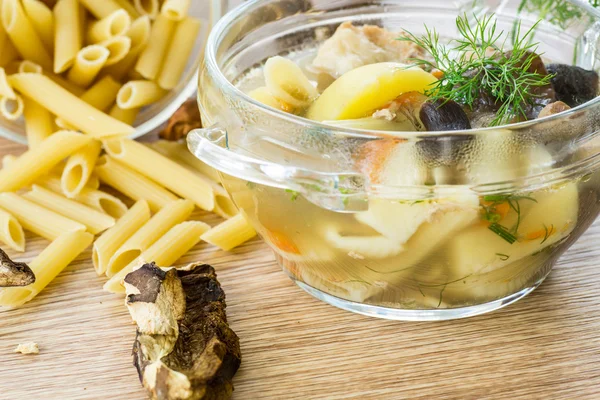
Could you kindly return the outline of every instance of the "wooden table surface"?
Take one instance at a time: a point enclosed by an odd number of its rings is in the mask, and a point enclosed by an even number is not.
[[[600,221],[565,255],[547,281],[529,297],[500,311],[470,319],[437,323],[412,323],[385,321],[352,314],[317,301],[297,287],[281,272],[269,250],[258,239],[228,253],[202,243],[180,262],[202,261],[214,265],[227,294],[228,316],[232,327],[240,337],[243,356],[242,366],[235,379],[234,399],[332,399],[353,398],[370,399],[495,398],[554,399],[558,398],[599,399],[600,393]],[[135,331],[121,297],[101,291],[104,278],[97,277],[92,267],[89,249],[69,267],[39,296],[21,309],[0,312],[0,399],[145,399],[130,354]],[[40,354],[28,356],[12,353],[17,344],[34,340],[40,347]],[[29,260],[47,244],[42,238],[30,238],[24,260]],[[23,152],[23,147],[0,140],[0,154]],[[213,224],[219,221],[208,214],[205,221]]]

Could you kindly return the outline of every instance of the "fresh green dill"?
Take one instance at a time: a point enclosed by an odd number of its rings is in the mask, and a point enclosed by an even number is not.
[[[510,244],[512,244],[516,242],[517,241],[517,237],[513,234],[508,231],[505,227],[501,225],[496,223],[492,223],[489,227],[488,229],[495,233]]]
[[[424,203],[426,201],[424,200],[418,200],[416,201],[415,201],[410,204],[411,206]]]
[[[502,261],[506,261],[511,257],[508,255],[500,253],[496,253],[496,254],[500,259]]]
[[[551,225],[549,229],[544,223],[544,231],[545,229],[544,237],[541,243],[539,244],[544,244],[548,239],[554,232],[554,225]]]
[[[499,108],[491,125],[495,126],[507,123],[516,118],[525,118],[528,105],[532,103],[535,96],[533,88],[550,85],[552,75],[543,75],[529,70],[536,57],[538,43],[531,43],[531,37],[536,27],[537,23],[522,35],[520,21],[515,29],[515,36],[511,41],[504,31],[499,30],[494,15],[485,16],[481,18],[475,17],[472,23],[466,15],[457,17],[456,21],[459,37],[445,44],[440,43],[440,37],[437,31],[425,26],[426,35],[419,37],[407,31],[406,35],[398,40],[411,42],[421,47],[431,55],[431,59],[412,59],[413,63],[428,69],[439,69],[445,75],[424,92],[434,100],[453,100],[472,109],[479,98],[486,95],[496,100]],[[511,48],[505,47],[509,41]]]
[[[290,189],[286,189],[285,192],[289,194],[291,194],[290,200],[292,201],[296,201],[298,199],[299,195],[299,193],[295,191]]]
[[[256,187],[256,183],[248,181],[246,184],[246,186],[250,189],[254,189]]]
[[[508,232],[515,237],[517,236],[521,221],[521,206],[520,201],[523,200],[531,201],[537,203],[537,200],[529,196],[510,194],[502,194],[498,195],[488,195],[483,197],[484,204],[482,205],[483,213],[482,218],[492,224],[503,228],[503,232]],[[516,213],[517,220],[514,226],[509,229],[499,224],[503,217],[502,215],[497,212],[498,206],[505,203]],[[506,240],[504,236],[501,237]]]
[[[435,307],[438,308],[441,306],[441,305],[443,301],[443,294],[447,287],[447,285],[445,285],[440,291],[439,297],[439,301],[437,306]]]
[[[581,9],[577,6],[565,0],[522,0],[517,11],[521,13],[524,11],[536,14],[540,19],[545,20],[562,29],[566,29],[574,22],[581,20],[583,16]],[[589,0],[589,4],[595,7],[600,7],[600,0]]]

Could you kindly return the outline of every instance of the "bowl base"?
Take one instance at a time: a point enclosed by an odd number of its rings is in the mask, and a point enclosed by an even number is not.
[[[526,296],[538,287],[543,282],[545,276],[533,285],[509,296],[491,302],[478,305],[460,308],[448,309],[432,309],[428,310],[410,309],[401,309],[358,303],[336,297],[314,288],[298,280],[293,280],[298,286],[316,298],[324,302],[344,310],[368,316],[391,320],[424,322],[422,321],[440,321],[458,319],[470,317],[494,311],[509,305],[521,299]]]

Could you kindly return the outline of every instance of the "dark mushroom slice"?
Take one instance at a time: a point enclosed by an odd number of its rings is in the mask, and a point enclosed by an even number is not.
[[[133,350],[134,362],[141,381],[152,399],[230,399],[233,390],[232,379],[241,364],[241,355],[238,336],[227,325],[225,295],[218,281],[213,266],[194,264],[182,269],[164,271],[153,264],[146,264],[126,276],[127,305],[138,328]]]
[[[26,264],[12,261],[4,251],[0,248],[0,287],[17,287],[26,286],[34,283],[36,279],[34,274],[30,267]]]
[[[599,75],[594,71],[586,70],[579,67],[562,64],[549,64],[547,67],[549,73],[554,74],[552,80],[552,84],[556,93],[556,99],[561,101],[572,107],[578,106],[595,98],[598,94]]]
[[[462,106],[452,100],[442,99],[428,101],[422,104],[419,114],[420,119],[427,131],[446,131],[467,130],[471,129],[471,125],[467,115]]]

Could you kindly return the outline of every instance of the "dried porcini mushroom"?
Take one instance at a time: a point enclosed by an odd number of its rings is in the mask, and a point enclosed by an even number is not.
[[[457,103],[451,100],[443,99],[437,99],[439,100],[427,101],[421,107],[419,115],[421,121],[427,131],[445,131],[466,130],[471,129],[469,119],[462,107]]]
[[[201,118],[196,100],[188,100],[175,112],[169,120],[165,129],[159,133],[160,138],[171,141],[176,141],[186,136],[191,130],[201,128],[202,126]]]
[[[599,82],[599,78],[598,73],[575,66],[560,64],[549,64],[547,67],[549,73],[555,74],[552,79],[552,84],[556,94],[556,99],[561,101],[572,107],[578,106],[595,98],[598,94]]]
[[[547,105],[547,106],[542,109],[538,116],[538,119],[557,114],[568,110],[572,108],[571,107],[565,103],[561,101],[557,101]]]
[[[127,294],[127,306],[138,327],[133,350],[134,362],[142,383],[153,399],[229,399],[233,390],[232,379],[242,362],[238,336],[228,327],[225,310],[225,295],[216,278],[215,270],[209,265],[193,264],[183,269],[163,271],[153,263],[144,265],[126,276],[124,281]]]
[[[27,264],[12,261],[4,251],[0,248],[0,287],[15,287],[26,286],[34,283],[36,278],[33,272]]]

